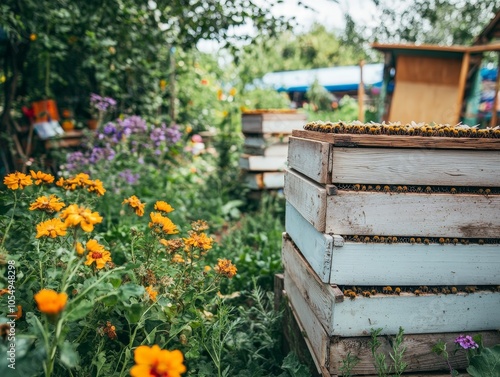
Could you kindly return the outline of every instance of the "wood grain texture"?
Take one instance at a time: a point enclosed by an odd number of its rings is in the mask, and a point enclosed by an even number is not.
[[[285,271],[284,279],[285,289],[292,311],[297,323],[302,330],[305,340],[318,371],[324,370],[324,367],[329,368],[329,363],[330,351],[329,347],[330,343],[329,338],[322,326],[320,322],[299,291],[295,283]],[[327,377],[328,375],[323,374],[323,377]]]
[[[336,146],[345,147],[357,147],[361,146],[380,147],[413,148],[418,148],[423,149],[427,148],[434,149],[463,149],[486,150],[500,150],[500,139],[486,138],[460,138],[410,136],[390,135],[341,134],[324,133],[299,129],[301,130],[293,130],[292,136],[330,143]]]
[[[332,176],[330,183],[414,185],[494,187],[500,186],[500,151],[453,150],[435,149],[372,148],[341,148],[333,147],[332,152]],[[289,157],[289,167],[295,168]],[[326,160],[323,156],[323,164],[326,165]]]
[[[259,147],[248,146],[244,145],[243,150],[244,154],[274,157],[274,156],[281,157],[287,157],[288,149],[288,144],[282,143],[275,144]]]
[[[346,242],[343,247],[334,247],[332,254],[330,283],[341,285],[384,286],[388,285],[395,286],[447,285],[451,286],[462,285],[500,285],[500,245],[489,244],[485,245],[472,244],[468,245],[413,244],[382,244]],[[301,250],[303,255],[307,256],[311,253],[305,252]]]
[[[245,182],[247,186],[251,189],[255,190],[270,189],[282,189],[284,186],[284,172],[272,172],[254,173],[248,172],[245,176]]]
[[[371,329],[381,328],[381,335],[395,335],[401,326],[407,334],[429,334],[443,332],[465,332],[494,330],[500,328],[500,292],[480,291],[470,294],[461,293],[453,294],[423,294],[419,295],[403,292],[399,295],[376,294],[369,297],[358,296],[354,299],[345,299],[341,302],[335,302],[335,291],[332,286],[321,281],[298,250],[285,242],[284,246],[285,270],[285,288],[288,292],[286,281],[287,275],[293,280],[297,288],[297,292],[315,315],[320,320],[328,335],[345,337],[370,335]]]
[[[319,232],[287,201],[285,216],[285,229],[289,236],[302,252],[308,262],[322,281],[326,283],[330,282],[330,274],[332,270],[332,255],[334,243],[334,238],[330,235]]]
[[[254,171],[281,171],[285,170],[287,157],[285,156],[271,156],[269,157],[263,156],[245,155],[241,155],[239,161],[239,165],[243,170]]]
[[[405,372],[408,372],[408,377],[426,376],[450,376],[449,372],[444,374],[448,370],[446,362],[439,356],[431,351],[432,347],[440,340],[445,341],[449,352],[449,359],[451,364],[455,369],[464,370],[468,364],[465,352],[459,352],[455,353],[451,351],[455,349],[454,341],[458,336],[464,334],[453,332],[455,333],[442,333],[415,335],[405,335],[403,344],[406,348],[404,360],[409,364]],[[367,337],[354,337],[350,338],[340,338],[332,339],[330,347],[330,371],[333,376],[340,375],[340,368],[348,353],[359,358],[359,362],[352,371],[353,375],[362,375],[368,377],[376,374],[374,363],[369,344],[371,338]],[[485,332],[478,332],[482,335],[484,346],[490,347],[496,344],[500,343],[500,333],[496,331],[487,331]],[[382,343],[378,351],[386,354],[386,360],[390,362],[389,352],[392,352],[392,348],[388,338],[384,337],[379,337],[380,342]],[[442,370],[442,374],[432,374]],[[459,374],[464,377],[468,374]]]
[[[291,134],[292,130],[302,128],[306,122],[307,119],[307,115],[302,113],[290,114],[285,114],[271,113],[267,114],[242,114],[242,133],[274,133]]]
[[[337,195],[326,197],[326,224],[324,232],[345,235],[378,235],[466,238],[500,238],[500,195],[489,196],[469,194],[425,194],[403,193],[355,192],[338,190]],[[304,189],[310,185],[306,180],[297,180],[296,185],[301,184]],[[323,231],[322,227],[316,227],[319,231]]]
[[[321,184],[325,184],[331,182],[331,169],[329,169],[330,147],[329,143],[315,141],[293,137],[289,137],[288,162],[288,166]]]
[[[315,227],[319,232],[325,232],[326,200],[327,196],[324,188],[311,180],[305,178],[298,173],[290,169],[285,169],[285,184],[284,189],[285,197],[294,208],[298,210],[301,215]]]

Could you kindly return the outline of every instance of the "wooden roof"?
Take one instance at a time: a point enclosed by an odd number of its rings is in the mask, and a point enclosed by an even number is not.
[[[498,12],[494,18],[490,22],[483,30],[474,40],[472,44],[478,46],[476,45],[481,45],[488,44],[492,40],[500,38],[500,12]]]
[[[397,55],[401,54],[410,55],[431,55],[445,57],[460,57],[467,52],[473,54],[480,54],[486,51],[500,51],[500,42],[483,45],[467,46],[459,45],[443,46],[427,44],[422,44],[418,45],[414,44],[389,44],[373,43],[372,47],[377,50],[381,51],[385,53],[389,52]]]

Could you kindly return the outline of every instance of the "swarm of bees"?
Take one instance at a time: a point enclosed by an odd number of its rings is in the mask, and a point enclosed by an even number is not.
[[[354,299],[359,296],[370,297],[380,294],[387,295],[399,295],[402,293],[409,293],[418,296],[429,294],[449,294],[466,293],[471,294],[477,291],[487,291],[500,292],[500,286],[471,286],[437,286],[431,287],[425,286],[403,287],[381,286],[374,287],[358,286],[346,287],[340,288],[346,298]]]
[[[500,188],[498,187],[489,188],[468,186],[466,187],[432,186],[419,186],[397,185],[380,185],[358,184],[360,183],[353,184],[343,183],[341,184],[334,184],[341,190],[347,191],[368,192],[401,193],[424,193],[429,194],[433,193],[454,194],[474,194],[487,196],[500,194]]]
[[[418,123],[412,122],[404,125],[400,122],[378,123],[372,122],[367,124],[358,121],[348,122],[313,121],[306,124],[303,128],[306,130],[327,133],[348,134],[394,135],[433,137],[445,137],[492,138],[500,138],[500,126],[490,128],[480,129],[476,126],[470,126],[462,124],[453,125],[445,124],[438,124]]]
[[[395,244],[399,243],[422,244],[426,245],[435,244],[447,245],[448,244],[456,245],[460,244],[464,245],[475,244],[481,245],[488,244],[500,244],[500,239],[490,239],[468,238],[460,238],[462,239],[443,237],[422,237],[400,236],[399,237],[393,236],[382,236],[376,235],[372,236],[368,235],[342,235],[345,241],[349,242],[370,243]]]

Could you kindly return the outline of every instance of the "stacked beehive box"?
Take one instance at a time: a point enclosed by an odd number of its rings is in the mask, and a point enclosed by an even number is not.
[[[446,363],[430,350],[440,339],[447,342],[449,351],[454,348],[453,339],[466,332],[482,333],[485,345],[500,343],[500,269],[500,142],[498,130],[479,130],[459,127],[416,125],[338,124],[316,122],[305,125],[305,130],[295,130],[289,139],[288,166],[285,174],[286,228],[283,239],[284,286],[295,318],[305,333],[307,343],[317,367],[324,377],[341,375],[341,365],[349,353],[360,358],[352,375],[376,375],[369,345],[371,331],[380,328],[386,336],[397,334],[400,327],[405,331],[407,372],[446,371]],[[450,362],[457,369],[466,367],[465,353],[450,354]],[[389,341],[385,341],[385,351],[390,350]]]
[[[291,134],[293,129],[302,128],[306,121],[306,114],[297,112],[296,110],[255,110],[242,113],[242,131],[245,136],[243,154],[240,159],[240,167],[245,171],[245,180],[249,188],[253,190],[274,189],[282,189],[284,182],[284,171],[287,160],[288,138]]]

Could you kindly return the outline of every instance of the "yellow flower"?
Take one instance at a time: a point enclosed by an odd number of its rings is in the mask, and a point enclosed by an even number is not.
[[[102,218],[98,212],[91,212],[91,210],[82,206],[78,206],[77,204],[72,204],[65,209],[61,212],[60,217],[65,220],[66,226],[76,226],[80,225],[82,229],[86,232],[90,232],[94,230],[94,225],[102,222]]]
[[[230,89],[229,94],[234,97],[235,96],[237,92],[235,88],[234,87]]]
[[[190,134],[192,132],[193,128],[189,125],[187,125],[185,130],[186,134]]]
[[[181,255],[177,254],[175,254],[172,259],[172,262],[175,263],[184,263],[185,261],[182,257]]]
[[[184,359],[182,352],[178,350],[169,351],[160,349],[159,345],[154,345],[151,347],[143,345],[136,348],[134,355],[135,365],[131,368],[130,373],[132,377],[179,377],[186,372],[186,368],[183,363]]]
[[[29,38],[30,38],[31,41],[36,41],[37,37],[37,34],[33,33],[31,33]]]
[[[44,196],[38,197],[34,202],[30,204],[29,210],[39,210],[44,211],[48,213],[59,212],[65,205],[58,197],[52,194],[48,197]]]
[[[50,315],[56,315],[60,313],[64,308],[67,302],[68,297],[66,293],[57,293],[56,291],[49,289],[43,289],[35,294],[34,298],[37,304],[38,308],[42,313]]]
[[[53,175],[41,172],[41,171],[36,172],[32,170],[30,170],[31,177],[35,180],[35,185],[39,185],[43,183],[49,183],[47,184],[53,183],[55,178]]]
[[[211,267],[207,265],[207,266],[204,267],[204,272],[207,273],[210,271],[211,271],[212,268]]]
[[[153,288],[150,284],[149,286],[145,288],[146,292],[148,293],[149,297],[150,300],[155,302],[157,299],[158,292],[155,290]]]
[[[162,91],[166,89],[167,83],[167,81],[163,79],[161,80],[160,81],[160,88]]]
[[[94,180],[95,181],[90,180],[86,181],[87,188],[88,192],[93,192],[97,193],[98,196],[103,196],[106,191],[103,186],[103,182],[98,179]]]
[[[218,274],[223,275],[229,278],[231,278],[235,276],[237,272],[237,268],[233,265],[231,261],[226,259],[218,259],[218,262],[214,269]]]
[[[171,205],[164,201],[157,201],[155,204],[154,209],[162,212],[169,213],[173,211],[174,211],[174,209]]]
[[[78,255],[83,255],[85,253],[85,249],[82,244],[81,242],[77,242],[75,245],[75,249]]]
[[[103,269],[107,262],[111,262],[111,256],[109,251],[105,250],[103,245],[99,244],[96,240],[92,239],[86,243],[86,247],[88,252],[87,259],[84,264],[88,266],[95,262],[97,269]]]
[[[50,219],[40,223],[36,225],[37,232],[36,239],[44,236],[55,238],[58,236],[65,236],[67,232],[67,228],[65,224],[59,218],[53,218],[55,219]]]
[[[4,177],[4,181],[3,182],[8,188],[12,190],[23,189],[27,186],[29,186],[33,184],[31,177],[23,173],[17,172],[9,174],[8,175]]]
[[[126,199],[121,203],[124,204],[128,204],[131,208],[135,210],[135,212],[138,216],[142,216],[144,215],[144,211],[145,203],[143,203],[134,195],[132,195],[132,196]]]
[[[213,240],[210,236],[209,238],[205,233],[198,233],[191,231],[189,233],[190,237],[186,239],[186,238],[183,239],[185,243],[186,247],[193,246],[191,247],[196,247],[204,250],[208,250],[212,248],[212,244]]]
[[[157,212],[153,212],[151,213],[150,214],[151,222],[149,222],[149,227],[159,231],[161,230],[167,234],[176,234],[179,232],[176,225],[168,218],[161,215],[162,214]]]

